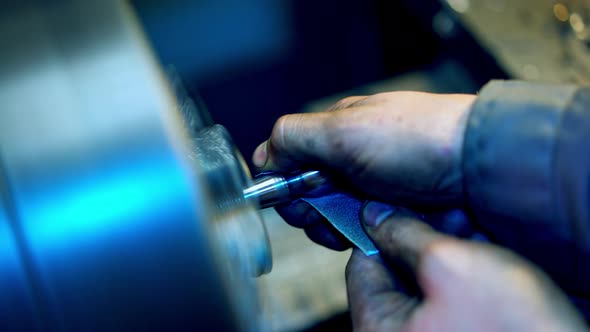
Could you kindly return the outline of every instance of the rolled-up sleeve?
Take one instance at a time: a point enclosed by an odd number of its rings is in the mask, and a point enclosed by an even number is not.
[[[464,186],[468,205],[478,224],[496,242],[516,250],[543,268],[565,289],[575,294],[590,296],[590,89],[571,85],[556,85],[510,81],[493,81],[484,87],[473,106],[466,129],[463,150]]]

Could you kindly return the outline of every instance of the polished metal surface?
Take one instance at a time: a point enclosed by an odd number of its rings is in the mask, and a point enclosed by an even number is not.
[[[289,188],[288,188],[286,179],[282,176],[269,176],[260,179],[254,183],[251,187],[246,188],[244,191],[244,197],[249,200],[259,205],[261,209],[270,207],[291,201]]]
[[[250,175],[245,162],[233,143],[230,134],[222,125],[215,125],[200,130],[192,136],[192,147],[189,157],[195,164],[195,170],[199,174],[208,188],[213,204],[209,207],[214,213],[215,229],[219,234],[218,238],[226,242],[232,256],[239,264],[235,265],[244,269],[245,274],[253,277],[270,272],[272,265],[272,258],[270,252],[270,246],[264,226],[256,206],[243,196],[243,189],[251,185]]]
[[[256,204],[261,208],[266,208],[275,206],[289,202],[304,195],[313,190],[318,189],[328,183],[327,178],[318,171],[307,171],[301,173],[288,175],[280,174],[266,175],[256,180],[253,185],[245,189],[243,193],[246,200],[251,201]]]
[[[132,11],[125,2],[115,0],[46,2],[27,0],[7,4],[0,13],[0,154],[0,330],[75,331],[186,330],[223,331],[259,331],[256,282],[250,277],[270,269],[266,237],[255,206],[242,199],[234,204],[221,198],[247,183],[248,177],[237,164],[238,157],[226,159],[225,172],[207,168],[211,160],[191,159],[198,145],[195,128],[187,128],[186,118],[151,52]],[[222,188],[215,186],[213,179],[225,181]]]

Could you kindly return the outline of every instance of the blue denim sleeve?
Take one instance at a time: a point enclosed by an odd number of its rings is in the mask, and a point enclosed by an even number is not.
[[[510,248],[531,260],[543,269],[565,290],[574,296],[590,297],[590,89],[571,85],[557,85],[512,81],[493,81],[484,87],[474,105],[466,129],[463,150],[463,162],[464,184],[468,206],[477,223],[493,241]]]

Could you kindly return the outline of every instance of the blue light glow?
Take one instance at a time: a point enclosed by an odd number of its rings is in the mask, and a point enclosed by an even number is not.
[[[72,242],[86,241],[108,235],[128,233],[135,228],[144,228],[149,226],[148,222],[154,222],[167,211],[176,207],[190,205],[191,193],[189,184],[177,162],[170,156],[157,154],[148,157],[132,160],[124,164],[113,164],[106,168],[101,167],[81,177],[75,175],[75,181],[61,183],[61,186],[36,193],[28,197],[27,206],[21,207],[21,211],[26,211],[23,220],[30,241],[45,248],[57,245],[72,245]]]

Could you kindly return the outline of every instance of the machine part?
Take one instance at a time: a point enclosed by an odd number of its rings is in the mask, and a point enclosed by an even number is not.
[[[230,254],[242,264],[240,264],[246,275],[257,276],[270,272],[272,265],[269,243],[264,225],[254,204],[246,199],[243,194],[243,188],[251,186],[251,178],[246,164],[241,155],[233,143],[228,131],[221,125],[214,126],[203,129],[191,138],[193,145],[189,158],[198,165],[194,168],[202,173],[205,183],[209,189],[214,204],[211,208],[216,219],[215,225],[220,235],[231,249]],[[251,218],[242,218],[246,215],[251,215]]]
[[[196,101],[190,96],[186,89],[183,81],[175,67],[172,65],[168,65],[165,69],[168,81],[173,91],[179,107],[183,116],[185,127],[188,131],[190,136],[196,136],[203,128],[212,126],[215,124],[212,118],[199,95]]]
[[[0,138],[0,330],[74,331],[165,330],[260,331],[256,283],[250,276],[270,269],[268,247],[256,207],[243,199],[232,202],[220,197],[236,197],[235,189],[248,183],[248,175],[239,166],[238,157],[193,159],[200,142],[186,125],[179,106],[144,37],[133,13],[126,3],[117,0],[49,2],[27,0],[7,3],[0,14]],[[214,128],[227,153],[231,142]],[[210,166],[215,159],[219,166]]]
[[[266,208],[289,202],[301,197],[311,191],[320,188],[328,183],[327,178],[322,175],[319,171],[308,171],[292,175],[276,174],[268,175],[264,175],[255,181],[251,187],[246,188],[243,192],[244,197],[248,200],[256,204],[261,208]]]
[[[199,177],[203,179],[212,197],[215,222],[215,230],[227,249],[233,260],[239,262],[235,267],[243,269],[242,274],[255,277],[270,272],[272,265],[272,260],[270,246],[266,230],[255,204],[245,200],[242,189],[252,184],[250,172],[241,154],[234,144],[229,132],[222,126],[213,124],[211,118],[202,101],[196,103],[189,97],[181,79],[174,67],[168,66],[166,72],[181,111],[187,133],[190,137],[190,147],[188,157],[194,165],[194,169]]]

